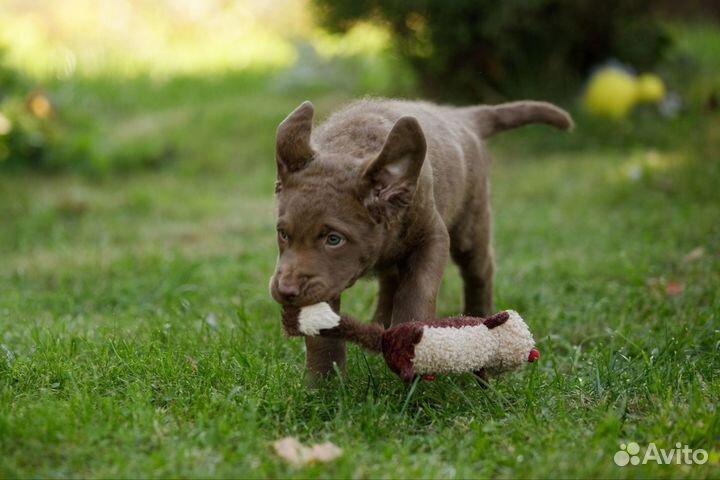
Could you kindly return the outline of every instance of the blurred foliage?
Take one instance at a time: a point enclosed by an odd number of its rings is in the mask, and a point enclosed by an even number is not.
[[[611,55],[644,72],[664,54],[654,69],[680,104],[673,115],[662,115],[655,106],[643,105],[622,123],[612,124],[574,112],[579,127],[572,136],[548,135],[544,129],[528,129],[512,134],[507,149],[541,150],[642,147],[675,149],[686,143],[702,143],[694,126],[717,100],[720,89],[720,31],[715,24],[682,23],[658,25],[643,0],[612,1],[599,7],[594,1],[512,0],[496,5],[461,0],[444,4],[431,0],[405,4],[375,0],[354,4],[321,0],[281,0],[271,4],[259,0],[209,1],[178,0],[103,2],[95,0],[75,0],[70,7],[62,0],[0,0],[0,43],[7,42],[7,55],[0,55],[0,133],[0,169],[34,168],[43,171],[68,169],[101,176],[140,169],[153,169],[171,165],[194,172],[218,172],[236,168],[273,169],[266,156],[271,151],[276,123],[301,100],[314,99],[321,117],[351,98],[367,95],[417,97],[419,80],[434,97],[449,100],[479,99],[490,103],[506,97],[532,96],[556,101],[574,111],[587,73]],[[328,29],[316,29],[305,6],[314,1]],[[502,137],[492,141],[502,145],[507,141]]]
[[[4,62],[5,50],[0,48],[0,166],[4,167],[25,164],[35,166],[47,166],[50,161],[49,156],[68,147],[61,142],[64,137],[58,129],[59,125],[49,99],[44,93],[34,90],[29,80]]]
[[[71,5],[62,0],[0,0],[0,44],[7,43],[7,52],[1,59],[0,87],[12,93],[0,108],[12,129],[4,139],[4,168],[30,167],[45,171],[69,169],[99,176],[142,168],[159,168],[183,159],[183,168],[211,171],[234,160],[237,155],[258,155],[246,142],[238,141],[234,149],[217,149],[217,138],[224,135],[240,138],[248,124],[261,122],[267,130],[267,145],[271,144],[277,121],[301,97],[309,98],[333,90],[338,98],[368,94],[405,95],[413,88],[413,76],[403,61],[388,50],[389,34],[381,28],[364,22],[341,36],[314,27],[304,0],[282,0],[270,3],[257,0],[210,0],[199,2],[194,0],[122,1],[74,0]],[[49,106],[48,116],[39,119],[28,107],[30,100],[37,96]],[[261,117],[269,98],[278,98],[283,109],[267,120]]]
[[[303,0],[279,0],[271,2],[256,0],[124,0],[120,1],[78,0],[1,0],[0,5],[0,41],[10,45],[9,60],[34,75],[68,77],[77,72],[86,75],[102,75],[110,71],[127,76],[148,73],[163,75],[197,72],[212,73],[231,68],[237,69],[254,68],[276,69],[290,65],[296,57],[291,38],[308,35],[311,23]]]
[[[653,67],[670,41],[653,14],[651,0],[509,0],[502,2],[463,0],[448,2],[441,0],[421,0],[410,3],[394,0],[314,0],[324,25],[335,31],[345,31],[358,21],[371,19],[387,24],[401,52],[412,64],[422,83],[434,97],[486,100],[536,91],[540,84],[546,92],[564,92],[584,77],[594,65],[612,58],[644,70]]]
[[[15,170],[22,168],[32,168],[48,171],[54,171],[70,169],[93,175],[104,175],[113,170],[122,170],[159,165],[167,160],[167,147],[155,145],[149,150],[143,144],[129,149],[118,148],[108,151],[103,133],[91,112],[79,108],[72,88],[60,88],[50,93],[38,86],[38,82],[9,67],[5,61],[4,50],[0,49],[0,169]]]
[[[718,109],[720,105],[720,29],[717,24],[696,21],[692,23],[679,23],[668,25],[668,31],[672,34],[673,44],[666,55],[666,59],[659,68],[659,72],[675,89],[681,93],[682,97],[691,108]]]

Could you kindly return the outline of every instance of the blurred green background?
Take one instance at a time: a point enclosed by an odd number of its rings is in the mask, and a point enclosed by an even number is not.
[[[0,5],[0,109],[5,127],[0,131],[0,170],[28,167],[46,171],[71,170],[93,175],[174,165],[190,170],[223,169],[230,165],[257,168],[250,159],[266,154],[277,117],[303,98],[322,97],[335,105],[361,95],[420,97],[458,103],[491,103],[528,96],[555,101],[577,113],[584,87],[593,71],[612,61],[638,73],[652,72],[662,77],[670,93],[669,115],[660,116],[654,108],[638,109],[633,119],[620,125],[584,118],[572,143],[580,147],[637,144],[664,146],[673,141],[660,133],[667,126],[693,134],[697,116],[717,108],[720,37],[712,18],[718,18],[712,2],[697,2],[680,9],[671,2],[623,1],[605,2],[599,17],[595,1],[565,2],[559,0],[513,1],[496,6],[488,2],[460,1],[450,3],[427,0],[408,6],[402,1],[361,2],[290,0],[276,2],[170,1],[151,2],[80,0],[70,2],[4,0]],[[238,141],[258,131],[268,135],[250,142]],[[189,129],[198,132],[190,138],[177,133]],[[268,129],[257,128],[268,114]],[[265,109],[252,108],[253,101],[262,101]]]
[[[720,465],[720,350],[720,31],[717,2],[553,0],[472,1],[186,0],[0,0],[0,477],[436,477],[718,477]],[[574,114],[578,128],[570,135],[535,126],[492,138],[497,308],[517,308],[531,324],[544,358],[534,369],[497,379],[489,390],[479,389],[472,379],[448,377],[410,387],[399,383],[379,360],[350,347],[348,376],[313,392],[304,389],[302,343],[283,338],[267,285],[275,263],[274,140],[276,125],[303,100],[313,100],[320,121],[349,100],[367,95],[418,98],[461,104],[532,98],[553,100]],[[593,114],[583,107],[586,88],[608,64],[626,73],[652,73],[664,81],[666,96],[658,103],[640,103],[616,120]],[[653,465],[621,470],[611,460],[617,448],[627,440],[671,448],[679,441],[710,452],[705,466]],[[334,463],[294,470],[274,456],[269,443],[287,434],[308,442],[333,441],[347,452]],[[376,294],[374,282],[361,282],[343,297],[343,310],[369,319]],[[459,276],[451,266],[441,289],[440,315],[455,315],[462,303]],[[608,103],[620,95],[610,88]]]

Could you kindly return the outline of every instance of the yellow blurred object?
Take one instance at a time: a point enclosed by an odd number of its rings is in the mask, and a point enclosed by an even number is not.
[[[617,67],[606,67],[594,74],[589,81],[583,100],[584,107],[592,114],[612,118],[618,120],[625,118],[638,102],[657,103],[665,97],[665,87],[661,79],[653,74],[645,74],[639,77]]]
[[[605,68],[594,75],[591,79],[584,97],[584,106],[590,113],[615,119],[621,119],[625,117],[636,103],[638,98],[638,92],[635,78],[628,73],[617,68]]]
[[[665,96],[665,86],[662,80],[657,75],[651,74],[643,74],[637,79],[638,96],[638,100],[643,102],[654,103],[662,101]]]
[[[0,114],[0,136],[6,135],[10,133],[12,130],[12,123],[1,111]]]
[[[35,93],[30,99],[28,105],[29,109],[33,115],[41,119],[47,119],[50,115],[52,111],[52,106],[48,98],[44,94],[40,93]]]

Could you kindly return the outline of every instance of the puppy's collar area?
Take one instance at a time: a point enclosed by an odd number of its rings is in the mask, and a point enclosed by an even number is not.
[[[341,317],[333,311],[329,304],[323,302],[301,308],[298,320],[298,328],[303,335],[314,336],[319,334],[321,330],[334,328],[339,325]]]

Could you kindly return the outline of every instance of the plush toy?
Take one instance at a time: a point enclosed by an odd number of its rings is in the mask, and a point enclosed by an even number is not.
[[[471,372],[486,380],[486,373],[498,373],[517,368],[526,363],[538,360],[540,356],[528,327],[516,311],[505,311],[487,318],[461,316],[438,320],[410,322],[386,329],[377,324],[363,324],[348,316],[336,314],[326,302],[300,308],[286,307],[283,312],[283,327],[289,336],[319,336],[337,338],[355,343],[372,352],[382,354],[389,368],[407,382],[419,375],[428,380],[432,380],[435,374]]]

